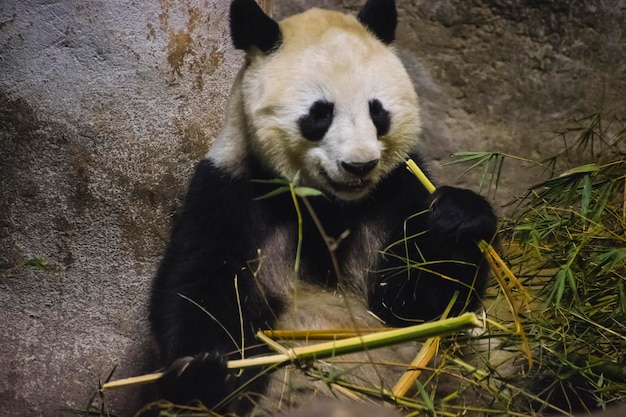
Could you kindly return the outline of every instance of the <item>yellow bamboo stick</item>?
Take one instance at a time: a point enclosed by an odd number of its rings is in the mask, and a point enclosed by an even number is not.
[[[420,350],[411,363],[408,368],[399,379],[391,391],[395,397],[402,397],[406,395],[422,372],[422,371],[428,364],[435,355],[438,349],[441,338],[438,336],[429,338],[422,346]]]

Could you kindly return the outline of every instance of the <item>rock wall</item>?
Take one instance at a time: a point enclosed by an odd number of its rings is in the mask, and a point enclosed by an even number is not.
[[[204,154],[221,125],[226,98],[242,56],[231,49],[228,34],[228,0],[166,0],[158,2],[96,1],[67,0],[62,2],[6,0],[0,4],[0,315],[0,416],[57,416],[62,408],[83,409],[97,386],[117,365],[116,378],[147,372],[150,353],[146,308],[150,282],[169,232],[171,218],[179,206],[194,165]],[[121,402],[131,401],[135,390],[111,395],[111,408],[119,414]]]
[[[158,2],[5,0],[0,5],[0,320],[0,415],[15,416],[63,416],[62,408],[84,409],[97,384],[117,366],[116,378],[149,372],[152,353],[145,317],[149,285],[195,162],[202,157],[221,124],[226,97],[241,56],[232,51],[227,34],[227,0],[162,0]],[[456,178],[457,169],[438,166],[451,152],[465,150],[494,150],[534,157],[549,154],[554,144],[552,131],[569,118],[582,116],[601,109],[613,110],[623,121],[626,113],[626,2],[616,0],[554,1],[506,0],[464,1],[398,0],[400,15],[397,46],[414,79],[424,105],[426,151],[434,157],[433,167],[443,179],[475,188],[475,177]],[[273,6],[278,17],[316,5],[357,11],[361,0],[277,0]],[[136,398],[134,389],[109,395],[109,405],[114,414],[126,416]],[[508,164],[503,186],[515,190],[529,184],[529,176]]]
[[[517,152],[539,157],[551,151],[545,147],[546,134],[570,118],[583,117],[600,110],[617,111],[622,119],[626,114],[623,106],[626,95],[626,2],[622,1],[466,1],[401,1],[404,28],[399,44],[421,60],[430,71],[450,105],[445,115],[445,124],[451,128],[459,149],[479,148],[508,152]]]

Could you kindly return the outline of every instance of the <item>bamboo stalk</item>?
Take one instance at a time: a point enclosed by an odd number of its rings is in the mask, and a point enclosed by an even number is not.
[[[439,336],[435,336],[428,339],[422,346],[420,350],[411,363],[408,368],[399,379],[391,391],[395,397],[403,397],[410,390],[417,379],[421,375],[423,367],[424,369],[437,352],[441,338]]]
[[[434,336],[426,340],[419,351],[406,370],[393,387],[392,394],[397,398],[405,396],[408,391],[412,388],[424,369],[436,354],[438,350],[441,339],[439,336]],[[442,314],[441,318],[443,319],[447,318],[460,293],[455,292],[448,305]]]
[[[406,163],[408,168],[419,180],[430,194],[435,192],[436,188],[432,182],[428,178],[424,173],[412,159],[409,159]]]
[[[262,332],[264,335],[273,339],[290,340],[334,340],[341,339],[390,330],[392,328],[380,327],[378,328],[339,329],[319,330],[265,330]]]
[[[287,353],[270,355],[253,358],[227,361],[228,369],[238,369],[267,366],[271,365],[280,366],[300,360],[317,360],[360,351],[368,349],[374,349],[406,342],[425,339],[434,336],[439,336],[455,332],[463,329],[482,326],[483,324],[474,313],[466,313],[460,316],[398,329],[385,330],[380,332],[331,341],[308,346],[296,347],[291,349],[287,349]],[[108,382],[102,385],[101,390],[110,390],[129,386],[154,382],[161,378],[163,372],[150,374]]]
[[[375,349],[381,347],[417,340],[425,339],[432,336],[437,336],[472,327],[479,327],[483,324],[474,313],[466,313],[460,316],[403,328],[386,330],[381,332],[322,343],[314,345],[294,348],[293,350],[297,359],[321,359],[333,356],[351,353],[365,349]]]

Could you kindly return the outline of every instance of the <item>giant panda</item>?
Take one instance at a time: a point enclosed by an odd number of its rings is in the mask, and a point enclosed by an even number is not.
[[[313,9],[277,22],[265,14],[253,0],[233,0],[230,11],[231,38],[235,48],[245,51],[244,63],[232,87],[224,126],[205,157],[197,166],[152,286],[149,318],[166,372],[159,382],[160,397],[180,405],[199,401],[210,408],[240,413],[264,411],[272,415],[272,404],[297,404],[335,393],[292,368],[290,383],[281,385],[285,377],[257,370],[229,371],[225,361],[267,353],[254,338],[258,329],[328,329],[376,326],[405,326],[439,318],[456,295],[450,314],[476,310],[486,287],[488,268],[475,242],[494,239],[498,222],[491,206],[483,197],[469,190],[440,185],[432,196],[404,166],[409,157],[423,166],[419,99],[393,46],[397,17],[394,0],[368,0],[356,17],[333,11]],[[388,388],[400,370],[378,364],[405,361],[416,352],[412,346],[388,350],[384,358],[374,351],[365,353],[373,370],[348,372]],[[305,200],[283,191],[289,181],[292,190],[317,190]],[[286,400],[285,385],[293,394]]]

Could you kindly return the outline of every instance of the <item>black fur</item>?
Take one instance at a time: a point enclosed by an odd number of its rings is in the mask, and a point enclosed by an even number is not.
[[[284,243],[286,248],[296,248],[297,219],[289,194],[258,200],[274,187],[249,180],[275,178],[275,174],[255,168],[250,178],[234,178],[205,159],[198,166],[190,187],[183,211],[175,224],[167,250],[154,282],[150,312],[152,327],[160,346],[163,362],[168,365],[181,356],[196,356],[195,365],[211,369],[212,373],[188,370],[195,364],[189,361],[186,372],[194,377],[194,384],[171,378],[163,384],[163,394],[169,398],[185,402],[197,397],[208,405],[215,405],[224,391],[225,367],[204,364],[205,352],[227,359],[239,357],[232,354],[241,343],[238,298],[243,304],[244,340],[250,343],[258,329],[270,329],[283,307],[281,300],[268,298],[260,293],[252,275],[259,245],[272,228],[284,227],[292,233]],[[496,219],[490,207],[483,198],[469,191],[442,186],[434,196],[434,210],[415,217],[406,224],[406,236],[413,236],[431,229],[403,244],[393,246],[369,278],[369,304],[372,311],[391,325],[403,325],[439,317],[456,291],[461,292],[453,313],[476,308],[485,284],[486,274],[481,255],[475,244],[478,239],[491,239],[496,229]],[[342,268],[353,254],[359,229],[365,225],[374,223],[385,235],[386,246],[402,240],[405,235],[403,220],[430,207],[432,197],[403,166],[399,166],[367,197],[357,202],[347,202],[321,197],[310,200],[327,233],[336,238],[348,229],[352,232],[341,242],[337,254]],[[310,216],[305,215],[301,270],[307,272],[306,277],[315,277],[316,284],[333,288],[338,281],[326,247]],[[435,274],[419,268],[406,269],[406,249],[412,261],[455,260],[434,266]],[[196,387],[184,398],[180,385]],[[229,381],[238,386],[251,375],[244,375],[235,383],[232,374]],[[441,278],[438,274],[453,277],[464,284]],[[180,370],[174,365],[169,374],[177,374]],[[236,275],[238,295],[233,280]]]
[[[270,53],[279,48],[282,38],[278,23],[265,14],[254,0],[232,0],[230,11],[230,19],[231,37],[235,48],[249,51],[253,46],[265,53]]]
[[[334,104],[323,100],[318,100],[309,108],[309,113],[300,117],[298,124],[302,136],[311,141],[318,141],[322,139],[332,124],[334,113]]]
[[[391,44],[395,39],[395,34],[397,23],[397,13],[395,5],[395,0],[368,0],[357,16],[359,21],[365,25],[376,37],[386,44]]]
[[[382,103],[378,99],[374,99],[369,102],[369,109],[370,115],[375,126],[377,131],[377,136],[383,136],[388,133],[390,126],[391,122],[391,118],[389,112],[384,108]]]

